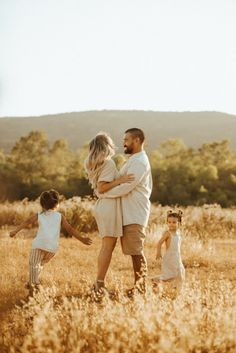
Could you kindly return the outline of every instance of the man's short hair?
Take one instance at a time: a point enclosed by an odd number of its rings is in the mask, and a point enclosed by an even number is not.
[[[144,133],[141,129],[137,128],[131,128],[127,130],[126,129],[125,133],[129,133],[132,134],[133,138],[139,138],[141,143],[143,143],[145,139],[145,137]]]

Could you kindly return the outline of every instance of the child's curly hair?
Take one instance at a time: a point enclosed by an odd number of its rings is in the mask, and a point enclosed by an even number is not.
[[[59,194],[56,190],[52,189],[51,190],[42,192],[42,193],[40,196],[40,203],[43,209],[47,210],[54,209],[59,203]]]
[[[182,223],[183,211],[179,209],[177,211],[169,210],[167,212],[167,221],[169,217],[172,217],[177,218],[180,224]]]

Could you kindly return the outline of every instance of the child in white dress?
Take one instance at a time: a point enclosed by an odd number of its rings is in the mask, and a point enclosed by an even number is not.
[[[42,208],[42,212],[37,213],[18,226],[15,230],[10,232],[10,237],[14,237],[19,231],[34,223],[38,223],[38,230],[36,236],[33,241],[29,259],[29,282],[27,286],[32,296],[33,290],[38,288],[39,284],[39,276],[44,265],[52,259],[58,250],[61,226],[70,234],[86,245],[90,245],[92,242],[91,238],[83,237],[68,223],[66,219],[61,213],[56,211],[59,203],[59,193],[55,190],[48,191],[44,191],[40,197],[40,203]]]
[[[185,277],[185,270],[182,262],[180,249],[181,247],[181,234],[180,229],[182,218],[182,211],[174,212],[171,209],[167,214],[167,220],[168,230],[164,232],[161,238],[158,243],[157,247],[157,251],[156,258],[161,258],[162,258],[161,270],[161,275],[160,275],[151,279],[155,282],[160,280],[165,281],[177,280],[182,282]],[[166,251],[163,257],[160,250],[164,242],[166,246]]]

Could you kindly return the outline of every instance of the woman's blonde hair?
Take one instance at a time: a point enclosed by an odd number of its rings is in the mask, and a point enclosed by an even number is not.
[[[98,179],[102,168],[105,161],[111,158],[115,153],[116,146],[111,138],[107,133],[103,132],[99,132],[95,137],[89,144],[89,154],[85,162],[85,169],[88,175],[88,177],[93,189],[96,189]]]

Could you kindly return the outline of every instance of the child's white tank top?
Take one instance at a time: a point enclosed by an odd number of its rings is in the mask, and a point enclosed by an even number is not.
[[[61,225],[61,213],[51,210],[40,213],[38,213],[38,221],[39,227],[36,236],[33,241],[32,244],[32,249],[40,249],[45,250],[51,252],[55,252],[58,250],[60,233]]]

